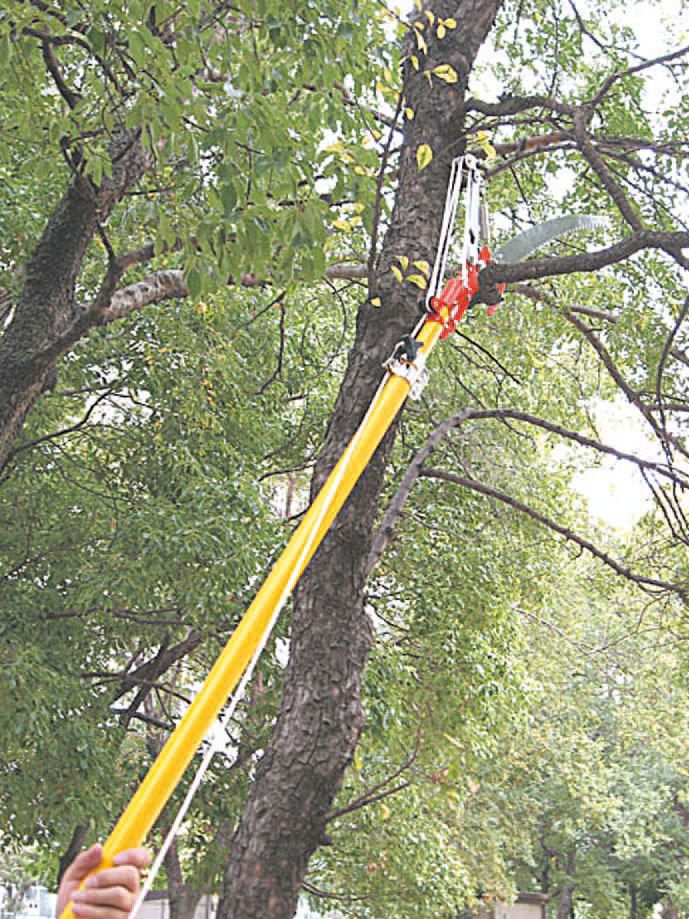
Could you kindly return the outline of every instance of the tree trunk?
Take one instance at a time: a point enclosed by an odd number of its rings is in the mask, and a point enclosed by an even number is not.
[[[69,844],[63,855],[59,858],[56,882],[56,887],[58,887],[66,870],[82,849],[84,845],[89,829],[89,822],[76,825]]]
[[[304,575],[295,598],[290,656],[279,718],[241,817],[223,883],[217,919],[287,919],[293,915],[310,856],[326,839],[327,816],[364,724],[359,693],[361,675],[371,644],[371,625],[364,608],[364,577],[385,464],[392,444],[392,434],[386,437]],[[381,308],[361,307],[355,341],[314,476],[311,495],[320,487],[362,417],[382,375],[381,365],[401,336],[410,330],[418,315],[418,289],[398,283],[388,268],[395,255],[434,262],[451,160],[461,152],[468,69],[494,21],[501,0],[443,0],[432,5],[436,16],[456,19],[458,27],[441,42],[428,35],[428,56],[409,46],[408,51],[419,55],[419,70],[406,63],[405,100],[416,116],[405,124],[406,140],[401,156],[399,184],[392,220],[377,269],[375,289],[369,292],[381,298]],[[452,65],[459,78],[453,85],[434,78],[432,87],[423,73],[442,63]],[[429,167],[419,172],[415,151],[424,142],[435,153]]]
[[[88,308],[75,304],[76,284],[85,253],[98,227],[104,223],[127,189],[136,183],[149,165],[149,158],[142,149],[139,130],[134,130],[119,136],[111,148],[112,177],[97,187],[81,173],[76,174],[51,216],[27,266],[23,286],[13,317],[0,339],[0,470],[6,465],[14,444],[20,435],[26,416],[43,391],[56,385],[56,359],[100,321],[102,308],[107,305],[119,277],[116,262],[112,263],[104,281],[102,302],[97,296]]]
[[[558,900],[557,919],[570,919],[573,913],[573,884],[572,879],[575,866],[575,852],[568,853],[566,868],[567,876],[559,894]]]
[[[177,841],[174,839],[164,859],[164,863],[168,881],[169,915],[171,919],[194,919],[195,912],[201,896],[201,892],[184,883],[179,857]]]

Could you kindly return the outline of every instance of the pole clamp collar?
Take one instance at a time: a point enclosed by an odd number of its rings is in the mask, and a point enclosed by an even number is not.
[[[419,400],[429,380],[429,374],[426,368],[426,354],[421,348],[421,343],[409,335],[407,335],[396,344],[392,356],[382,364],[389,372],[407,381],[410,386],[410,399]]]

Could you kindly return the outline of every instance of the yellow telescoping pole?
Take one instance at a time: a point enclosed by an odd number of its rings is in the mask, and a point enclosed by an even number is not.
[[[409,394],[411,384],[401,376],[390,373],[369,412],[303,518],[211,670],[197,696],[153,763],[104,845],[101,864],[93,872],[112,866],[114,856],[119,852],[142,844],[228,697],[237,684],[260,642],[289,579],[298,580]],[[425,357],[431,351],[444,327],[437,318],[425,322],[415,339]],[[69,903],[60,919],[75,919]]]

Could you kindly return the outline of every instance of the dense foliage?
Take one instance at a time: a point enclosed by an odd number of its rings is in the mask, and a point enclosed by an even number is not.
[[[407,21],[375,2],[188,4],[9,1],[0,12],[0,180],[7,191],[0,219],[0,306],[5,342],[16,332],[60,203],[85,181],[103,208],[70,271],[55,270],[55,299],[72,290],[56,379],[43,380],[8,447],[0,481],[0,811],[3,845],[34,844],[57,857],[84,822],[99,836],[110,826],[238,619],[301,512],[358,323],[382,308],[375,284],[391,272],[414,312],[429,266],[412,251],[385,252],[401,149],[420,116],[401,91],[418,77],[427,92],[452,92],[459,75],[441,56],[482,4],[418,4]],[[500,238],[562,211],[607,213],[611,224],[602,234],[558,241],[514,283],[494,317],[478,308],[435,356],[424,399],[404,410],[383,485],[383,510],[392,514],[374,542],[366,599],[376,637],[362,683],[366,727],[326,823],[330,843],[313,857],[303,888],[315,903],[335,903],[345,916],[454,916],[525,889],[547,893],[553,917],[651,916],[689,910],[686,867],[689,815],[686,726],[686,442],[685,219],[689,109],[679,25],[654,6],[667,57],[655,63],[616,2],[585,13],[570,2],[505,3],[471,73],[459,143],[480,158],[495,228]],[[217,757],[167,869],[197,891],[218,888],[232,836],[279,711],[290,632],[285,616],[234,726],[235,754]],[[608,526],[573,482],[593,466],[619,474],[622,452],[651,498],[626,531]],[[622,399],[641,420],[632,448],[610,441],[600,420],[619,411]],[[418,173],[433,169],[445,152],[425,143],[413,152]],[[117,179],[133,138],[142,151],[135,180]],[[83,334],[74,332],[107,295],[109,305]],[[38,339],[52,326],[47,307],[35,319]],[[639,245],[619,255],[614,244],[630,238]],[[586,253],[598,247],[608,254],[595,264]]]

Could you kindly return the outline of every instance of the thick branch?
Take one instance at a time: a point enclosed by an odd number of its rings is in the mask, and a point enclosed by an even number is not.
[[[632,228],[638,232],[644,228],[638,215],[624,193],[621,187],[605,164],[603,159],[595,148],[586,129],[590,117],[593,110],[587,107],[580,107],[574,113],[574,125],[578,148],[586,160],[591,166],[622,215]]]
[[[645,249],[660,249],[674,255],[684,248],[689,248],[689,232],[668,232],[652,230],[642,230],[626,237],[609,247],[591,252],[559,257],[531,259],[511,265],[490,264],[484,273],[486,282],[514,282],[581,272],[594,272],[608,266],[616,264]]]
[[[43,390],[55,384],[55,359],[98,322],[97,312],[107,291],[114,288],[118,280],[118,266],[112,264],[101,291],[101,300],[93,305],[93,310],[79,310],[74,301],[75,290],[84,255],[98,227],[102,225],[124,194],[144,173],[151,161],[140,142],[140,131],[134,130],[121,134],[113,140],[110,151],[112,175],[97,188],[85,176],[77,175],[55,209],[26,267],[23,286],[13,315],[0,340],[0,469],[4,466],[14,440],[19,436],[26,415]]]
[[[120,685],[112,698],[113,703],[124,695],[135,686],[144,684],[149,686],[174,664],[195,650],[202,641],[202,636],[193,629],[186,638],[171,647],[162,646],[153,660],[147,662],[131,672],[124,675],[113,674],[113,679],[121,679]]]
[[[542,109],[571,117],[573,113],[573,108],[548,96],[535,96],[508,96],[496,103],[489,103],[473,98],[468,99],[465,106],[467,112],[474,111],[491,116],[505,116],[518,114],[531,109]]]

